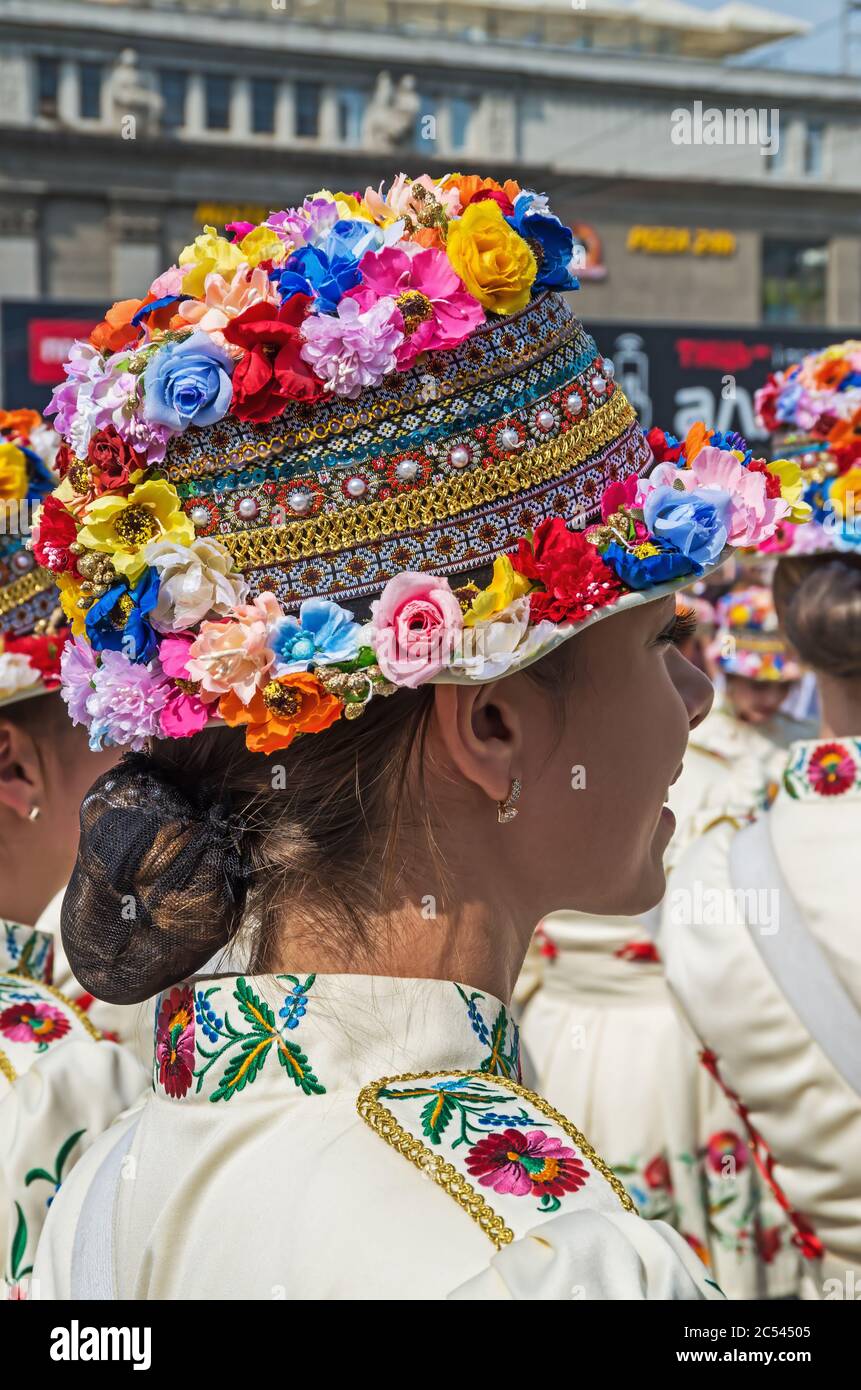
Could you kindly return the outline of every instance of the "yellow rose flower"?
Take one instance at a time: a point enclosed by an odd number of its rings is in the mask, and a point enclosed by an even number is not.
[[[446,251],[451,264],[470,292],[485,308],[498,314],[509,314],[524,308],[529,301],[531,289],[538,272],[536,258],[526,241],[508,225],[498,204],[493,199],[469,204],[462,217],[449,223]]]
[[[531,587],[530,581],[524,576],[514,569],[508,556],[503,555],[497,557],[494,562],[492,579],[489,585],[474,597],[470,608],[464,615],[464,626],[469,627],[486,620],[506,608],[517,599],[528,593]]]
[[[239,243],[242,258],[252,269],[265,260],[278,261],[282,260],[290,249],[270,227],[259,226],[245,236]]]
[[[204,231],[180,253],[178,265],[190,267],[182,282],[182,293],[202,299],[205,279],[208,274],[216,272],[223,276],[226,281],[231,281],[238,266],[243,263],[244,257],[239,247],[218,234],[215,228],[206,225]]]
[[[69,574],[61,574],[57,577],[56,582],[60,597],[60,603],[64,613],[70,622],[73,635],[78,636],[85,633],[86,610],[78,607],[77,603],[82,594],[81,585]]]
[[[861,516],[861,466],[854,466],[841,476],[835,479],[829,491],[829,498],[833,501],[836,511],[845,519],[853,519]]]
[[[777,459],[768,464],[767,471],[779,479],[783,499],[789,503],[791,509],[786,519],[795,524],[802,524],[809,521],[812,511],[810,505],[801,499],[805,486],[800,465],[793,460]]]
[[[86,508],[84,525],[78,534],[78,542],[88,549],[110,554],[115,569],[134,583],[145,568],[144,548],[152,541],[169,538],[182,545],[191,546],[195,537],[193,522],[182,509],[175,489],[164,480],[151,480],[136,486],[127,497],[102,496]]]
[[[25,454],[17,445],[8,442],[0,444],[0,499],[11,500],[21,499],[26,495],[27,483],[27,462]]]

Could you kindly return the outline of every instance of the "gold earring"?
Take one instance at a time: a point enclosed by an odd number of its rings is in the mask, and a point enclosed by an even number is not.
[[[29,821],[34,822],[38,819],[41,813],[39,805],[34,805],[28,813],[28,817]]]
[[[515,804],[520,797],[522,786],[520,779],[513,778],[508,796],[502,801],[498,802],[498,823],[503,824],[507,823],[515,818],[518,812]]]

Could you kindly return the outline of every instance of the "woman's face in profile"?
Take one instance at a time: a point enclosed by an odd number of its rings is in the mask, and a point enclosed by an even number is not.
[[[566,693],[562,739],[553,747],[552,717],[546,717],[535,732],[536,747],[529,757],[539,776],[524,771],[524,802],[528,790],[530,814],[519,821],[525,862],[540,865],[535,900],[549,901],[546,911],[568,909],[615,914],[635,914],[652,908],[663,895],[665,883],[662,861],[675,824],[666,803],[670,786],[680,773],[689,732],[710,710],[713,692],[709,679],[684,658],[670,640],[676,608],[672,596],[605,619],[574,638],[573,681]]]

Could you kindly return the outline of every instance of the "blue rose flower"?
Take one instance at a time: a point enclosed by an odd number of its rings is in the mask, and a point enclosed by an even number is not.
[[[697,573],[718,559],[727,543],[731,499],[728,493],[720,489],[704,488],[687,492],[665,484],[654,488],[647,496],[644,507],[644,521],[651,535],[663,546],[678,550],[690,560],[693,571]]]
[[[551,288],[561,290],[574,290],[579,288],[579,282],[569,269],[574,252],[574,233],[554,215],[540,206],[536,207],[537,195],[533,192],[524,191],[515,199],[513,215],[505,219],[530,245],[539,264],[534,288]]]
[[[133,662],[148,663],[156,653],[159,640],[147,617],[157,605],[159,587],[159,574],[154,568],[147,568],[132,589],[124,581],[114,585],[88,609],[85,621],[87,634],[93,648],[98,651],[108,649],[122,652]]]
[[[322,243],[323,247],[328,255],[338,254],[342,256],[351,255],[358,263],[367,252],[381,249],[386,243],[386,232],[375,224],[359,218],[353,219],[341,219],[335,223]]]
[[[362,281],[357,260],[348,249],[342,251],[333,246],[332,252],[308,244],[292,255],[282,269],[270,272],[270,278],[277,284],[282,304],[297,293],[309,295],[314,301],[314,308],[321,313],[334,315],[343,296]]]
[[[639,558],[616,542],[612,542],[602,553],[602,557],[630,589],[643,590],[691,573],[694,569],[690,558],[679,550],[662,550],[657,554]]]
[[[271,643],[276,659],[275,676],[308,669],[312,664],[328,664],[355,660],[359,650],[361,628],[349,612],[330,600],[320,599],[308,599],[301,604],[298,618],[292,615],[285,617],[275,630]]]
[[[189,425],[204,426],[217,422],[227,413],[232,397],[232,377],[234,366],[232,358],[203,331],[198,331],[182,341],[170,343],[151,356],[143,375],[145,419],[168,426],[175,431],[184,431]]]

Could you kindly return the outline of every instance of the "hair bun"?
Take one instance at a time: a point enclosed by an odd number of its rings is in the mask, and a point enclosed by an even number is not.
[[[82,802],[80,817],[81,835],[76,864],[62,905],[61,936],[73,973],[87,991],[110,1003],[139,1002],[199,969],[213,953],[228,942],[242,918],[248,875],[244,846],[245,823],[224,804],[203,798],[194,803],[163,769],[146,756],[132,753],[96,782]]]

